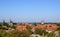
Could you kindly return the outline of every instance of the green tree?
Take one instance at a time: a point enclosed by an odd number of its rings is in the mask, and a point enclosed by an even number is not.
[[[0,29],[2,29],[2,23],[0,23]]]
[[[23,30],[24,31],[22,31],[16,35],[18,36],[16,37],[29,37],[29,35],[30,35],[28,31]]]
[[[31,24],[34,26],[36,26],[36,22]]]
[[[3,24],[3,26],[7,26],[8,28],[9,24],[4,21],[6,20],[3,20],[2,26]]]
[[[42,30],[43,34],[46,35],[49,33],[44,30]]]
[[[44,36],[48,34],[48,32],[46,32],[46,31],[39,28],[36,28],[35,30],[35,34],[43,35],[44,33]]]
[[[59,31],[60,33],[60,25],[57,29],[57,31]]]
[[[42,30],[38,28],[35,29],[35,34],[43,35],[42,34]]]
[[[31,27],[27,25],[26,27],[29,33],[32,34],[32,29],[31,31],[32,28]]]
[[[57,23],[57,26],[60,26],[60,23]]]
[[[0,30],[0,37],[5,37],[7,34],[8,33],[3,30]]]
[[[7,33],[9,34],[5,37],[16,37],[16,36],[19,32],[17,30],[13,30]]]
[[[6,37],[29,37],[29,32],[25,31],[26,30],[20,31],[14,30],[10,32],[9,33]]]
[[[55,36],[54,32],[52,32],[48,34],[47,37],[55,37]]]

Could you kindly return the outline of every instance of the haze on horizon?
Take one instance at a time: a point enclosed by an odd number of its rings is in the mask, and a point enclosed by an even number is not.
[[[11,20],[15,22],[41,22],[39,21],[44,20],[46,22],[60,22],[60,0],[0,0],[0,22],[3,20],[10,21]]]

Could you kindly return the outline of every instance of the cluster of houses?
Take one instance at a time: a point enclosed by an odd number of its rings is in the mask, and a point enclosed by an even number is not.
[[[39,23],[14,23],[10,22],[9,25],[14,25],[16,27],[14,28],[20,31],[25,30],[27,30],[26,26],[27,28],[27,24],[32,30],[35,30],[35,28],[39,28],[43,30],[45,30],[50,33],[50,32],[54,31],[59,27],[57,23],[43,23],[45,22]],[[57,34],[59,33],[57,32],[56,32]],[[12,30],[14,30],[13,28]],[[7,31],[9,31],[8,29]],[[37,36],[39,36],[38,34]],[[34,34],[33,33],[33,35],[34,35]],[[35,36],[36,36],[36,35],[35,34]]]
[[[57,29],[58,27],[57,23],[42,23],[44,24],[40,23],[36,23],[36,26],[31,23],[26,23],[23,25],[22,26],[19,22],[17,25],[16,23],[16,29],[20,31],[21,30],[26,30],[26,27],[27,25],[30,26],[33,31],[35,28],[39,28],[43,30],[49,31],[53,31]]]
[[[27,24],[30,28],[31,27],[32,30],[35,30],[35,28],[39,28],[43,30],[45,30],[50,33],[50,32],[54,31],[59,27],[57,23],[34,23],[36,24],[30,23],[26,23],[20,24],[22,23],[18,23],[16,24],[15,25],[16,29],[20,31],[22,30],[26,30],[26,28]],[[57,37],[58,35],[56,34],[58,34],[57,30],[55,33]],[[35,34],[30,35],[32,36],[36,36]],[[40,35],[37,35],[37,37],[38,36]]]

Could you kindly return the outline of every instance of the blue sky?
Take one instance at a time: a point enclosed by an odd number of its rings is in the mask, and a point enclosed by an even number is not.
[[[9,21],[11,20],[15,22],[41,22],[39,21],[44,20],[46,22],[60,22],[60,0],[0,0],[0,21],[4,20]]]

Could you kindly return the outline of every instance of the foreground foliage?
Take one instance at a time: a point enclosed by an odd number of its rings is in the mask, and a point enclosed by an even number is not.
[[[3,31],[5,30],[0,30],[0,37],[4,37],[7,36],[7,32]]]
[[[52,32],[48,34],[47,37],[55,37],[55,36],[54,32]]]
[[[14,30],[10,32],[9,33],[6,37],[29,37],[29,32],[25,31],[26,30],[20,31]]]
[[[37,28],[35,30],[35,34],[43,35],[47,35],[49,33],[44,30]]]

